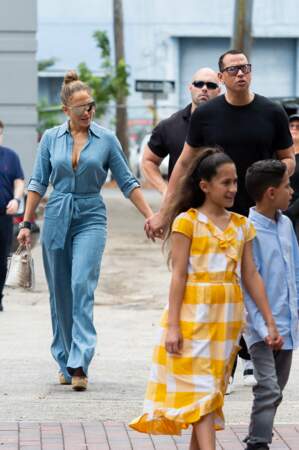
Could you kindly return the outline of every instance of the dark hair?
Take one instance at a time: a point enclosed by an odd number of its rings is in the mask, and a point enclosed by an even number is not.
[[[170,204],[167,210],[167,217],[169,217],[169,224],[166,235],[165,242],[169,239],[173,222],[177,215],[191,208],[196,208],[201,206],[205,200],[205,195],[199,185],[200,180],[205,180],[210,181],[217,173],[218,168],[224,164],[230,163],[234,164],[230,157],[219,147],[208,147],[204,148],[201,148],[198,154],[187,169],[185,175],[183,176],[178,184],[173,201]]]
[[[299,121],[299,114],[297,113],[295,114],[293,114],[289,116],[289,123],[292,123],[294,121]]]
[[[80,80],[77,74],[74,70],[70,70],[65,74],[63,83],[62,84],[60,95],[63,105],[67,106],[69,102],[70,99],[75,92],[82,91],[87,91],[90,95],[91,91],[91,90],[89,86]]]
[[[266,190],[270,187],[278,187],[281,183],[284,176],[286,172],[287,168],[286,164],[278,160],[273,160],[269,159],[267,160],[263,160],[256,162],[250,166],[247,170],[245,178],[245,183],[246,189],[251,198],[255,201],[260,201],[262,198]]]
[[[232,49],[227,51],[219,57],[218,63],[219,71],[222,72],[224,68],[223,60],[226,55],[236,55],[241,54],[245,56],[248,59],[246,55],[243,51],[235,49]]]
[[[4,129],[4,124],[0,119],[0,129]]]

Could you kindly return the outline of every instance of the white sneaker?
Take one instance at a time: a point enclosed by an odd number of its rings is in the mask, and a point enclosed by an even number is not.
[[[257,382],[253,374],[254,373],[245,373],[250,371],[249,370],[247,371],[245,371],[243,375],[243,385],[245,386],[252,387],[256,385],[257,383]]]
[[[229,382],[227,386],[227,389],[225,395],[229,395],[234,391],[234,387],[233,382],[234,381],[232,377],[230,377]]]

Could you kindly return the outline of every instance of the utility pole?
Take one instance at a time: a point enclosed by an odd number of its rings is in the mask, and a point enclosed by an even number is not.
[[[247,56],[249,59],[250,57],[252,42],[252,38],[251,34],[252,28],[252,20],[253,0],[235,0],[234,18],[233,31],[233,35],[231,41],[231,48],[243,51]]]
[[[116,134],[122,146],[123,150],[127,157],[129,157],[128,125],[127,102],[126,96],[123,90],[121,88],[117,94],[116,115]],[[123,13],[122,0],[113,0],[113,13],[114,35],[115,57],[115,66],[117,70],[118,65],[121,60],[125,61],[124,48],[123,18]]]

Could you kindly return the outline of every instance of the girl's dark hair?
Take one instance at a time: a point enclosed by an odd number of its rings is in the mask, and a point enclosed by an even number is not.
[[[173,222],[177,215],[191,208],[198,208],[205,202],[205,195],[199,185],[200,180],[210,181],[217,173],[218,168],[224,164],[233,163],[230,157],[219,147],[207,147],[205,148],[201,148],[198,154],[187,169],[185,175],[183,176],[178,184],[174,197],[167,210],[167,217],[169,217],[169,225],[166,234],[165,242],[169,239]]]
[[[69,103],[70,99],[75,92],[82,91],[86,91],[90,94],[91,94],[91,90],[89,86],[85,83],[80,80],[78,75],[75,70],[70,70],[65,74],[64,79],[62,85],[60,94],[61,100],[63,105],[67,106]]]

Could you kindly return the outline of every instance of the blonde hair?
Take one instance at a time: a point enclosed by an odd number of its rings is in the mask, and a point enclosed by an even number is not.
[[[65,74],[64,79],[62,85],[60,94],[61,100],[63,105],[67,106],[70,100],[70,99],[75,92],[83,91],[87,91],[90,95],[91,94],[91,90],[89,86],[85,83],[80,80],[78,75],[75,70],[70,70]]]

